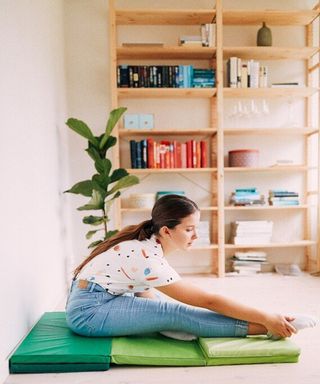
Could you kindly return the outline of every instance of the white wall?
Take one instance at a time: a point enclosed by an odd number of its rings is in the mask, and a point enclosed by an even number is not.
[[[66,287],[67,251],[68,247],[66,225],[68,221],[66,213],[65,198],[61,192],[67,183],[66,160],[67,146],[64,123],[66,114],[65,106],[64,51],[63,20],[63,0],[2,0],[0,10],[1,53],[0,58],[1,91],[0,95],[1,123],[0,158],[1,180],[1,257],[0,280],[1,313],[0,326],[0,383],[7,373],[7,357],[43,313],[54,309],[63,296]]]
[[[84,1],[68,0],[66,26],[67,44],[68,96],[71,115],[83,119],[89,123],[95,131],[101,132],[104,127],[107,113],[110,109],[109,64],[108,59],[108,0]],[[157,127],[206,127],[210,119],[206,100],[178,100],[164,101],[123,99],[120,105],[129,107],[128,112],[151,112],[155,114]],[[192,34],[192,27],[176,27],[122,26],[119,30],[118,37],[119,41],[163,41],[174,45],[179,34]],[[286,145],[287,153],[282,153],[279,149],[271,152],[271,159],[268,154],[275,144],[267,137],[260,137],[259,144],[250,139],[240,145],[260,148],[262,165],[268,165],[280,158],[295,158],[297,162],[303,159],[303,149],[296,137],[289,139],[285,136],[279,138]],[[299,9],[312,8],[315,2],[310,0],[223,0],[224,8],[239,8],[250,9],[255,8],[282,9],[295,8]],[[171,189],[184,190],[201,205],[208,205],[208,195],[206,190],[210,189],[210,179],[196,174],[191,182],[187,174],[170,180]],[[210,0],[159,1],[155,0],[118,0],[116,3],[118,8],[141,8],[148,7],[175,8],[179,7],[190,8],[210,8],[214,2]],[[70,148],[72,154],[71,167],[72,184],[92,174],[91,164],[83,150],[84,140],[71,133],[73,142]],[[267,194],[269,189],[279,187],[296,188],[296,181],[302,190],[301,175],[297,179],[280,174],[278,179],[260,176],[247,181],[239,180],[241,186],[257,186],[262,193]],[[292,62],[286,67],[274,62],[268,62],[271,74],[270,81],[298,80],[303,84],[305,79],[301,62]],[[224,30],[225,44],[255,45],[257,26],[253,27],[229,27]],[[74,210],[72,223],[74,228],[73,245],[75,261],[80,260],[87,254],[86,246],[88,242],[84,237],[87,229],[81,222],[82,215]],[[292,28],[288,34],[285,29],[272,27],[274,44],[285,46],[302,46],[304,42],[304,33],[302,27]],[[252,123],[256,126],[276,127],[286,123],[289,105],[272,102],[270,106],[271,114]],[[200,266],[203,272],[210,261],[210,257],[203,252],[183,258],[179,256],[170,261],[182,271],[188,262],[194,270]],[[166,175],[149,175],[143,183],[128,190],[128,194],[136,192],[154,192],[161,189],[160,185],[168,185]],[[268,252],[274,255],[274,260],[297,262],[303,264],[303,248],[286,252],[277,250]],[[303,223],[301,215],[289,214],[293,221],[293,226],[297,230],[292,234],[296,239],[303,236],[301,229]],[[122,159],[126,158],[124,165],[129,166],[128,140],[124,138],[121,142]],[[294,105],[295,117],[302,126],[303,106],[299,102]],[[225,152],[239,146],[236,137],[229,137],[225,143]],[[282,217],[276,214],[274,218],[279,231],[287,223],[288,217]],[[232,126],[235,122],[228,119],[232,106],[232,100],[226,103],[226,126]],[[146,215],[127,214],[127,220],[123,223],[134,222],[144,219]],[[234,186],[235,180],[230,181],[230,176],[226,183],[226,201]],[[86,200],[80,197],[71,197],[75,208]],[[240,218],[251,220],[258,219],[253,212]],[[227,215],[227,223],[235,218],[231,214]],[[272,219],[269,213],[266,217]],[[173,115],[172,119],[166,118]]]

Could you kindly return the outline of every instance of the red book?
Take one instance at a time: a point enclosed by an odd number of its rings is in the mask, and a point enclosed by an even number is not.
[[[197,166],[197,159],[196,150],[197,152],[196,146],[196,142],[195,140],[191,140],[191,144],[192,148],[191,146],[192,154],[192,168],[196,168]]]
[[[147,141],[147,168],[155,168],[155,164],[154,157],[155,159],[154,152],[154,141],[152,138],[148,138]]]
[[[187,147],[186,143],[181,143],[181,168],[187,168]]]
[[[182,143],[178,142],[176,144],[176,168],[182,168]]]
[[[202,141],[200,142],[201,148],[201,167],[204,168],[208,167],[207,150],[207,143],[206,141]]]
[[[186,159],[187,168],[192,168],[192,144],[191,140],[186,142],[187,153],[185,154],[187,154]]]
[[[197,142],[196,143],[196,167],[199,168],[201,167],[201,146],[199,141]]]

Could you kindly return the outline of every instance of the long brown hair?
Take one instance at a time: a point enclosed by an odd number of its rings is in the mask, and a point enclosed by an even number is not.
[[[111,248],[121,242],[131,240],[137,240],[141,241],[146,239],[150,239],[153,234],[158,235],[160,230],[164,225],[171,229],[180,224],[182,219],[200,210],[199,209],[195,202],[184,196],[171,194],[173,195],[166,195],[157,200],[152,210],[151,216],[151,220],[146,220],[136,225],[131,225],[126,227],[110,238],[99,244],[91,253],[74,271],[74,277],[76,278],[84,266],[88,263],[95,257]]]

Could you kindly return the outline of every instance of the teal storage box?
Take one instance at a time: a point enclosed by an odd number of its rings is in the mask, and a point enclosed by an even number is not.
[[[171,339],[161,335],[161,334],[156,333],[152,334],[140,335],[124,337],[114,337],[112,341],[112,354],[111,360],[113,364],[130,365],[167,366],[206,366],[206,361],[198,344],[197,341],[184,341]]]
[[[99,338],[85,337],[77,335],[70,330],[67,325],[64,312],[48,312],[43,315],[11,357],[9,361],[9,367],[10,373],[70,372],[93,371],[101,371],[108,370],[110,365],[111,338]]]
[[[300,349],[293,342],[288,339],[283,339],[275,341],[270,339],[265,336],[251,336],[244,338],[199,338],[199,343],[207,360],[207,365],[227,365],[250,364],[273,363],[290,363],[297,362],[300,354]]]

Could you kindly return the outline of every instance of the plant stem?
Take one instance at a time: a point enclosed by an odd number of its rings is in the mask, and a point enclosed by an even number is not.
[[[103,207],[103,212],[104,224],[103,222],[105,234],[104,237],[106,240],[107,230],[107,221],[106,212],[104,208]]]

